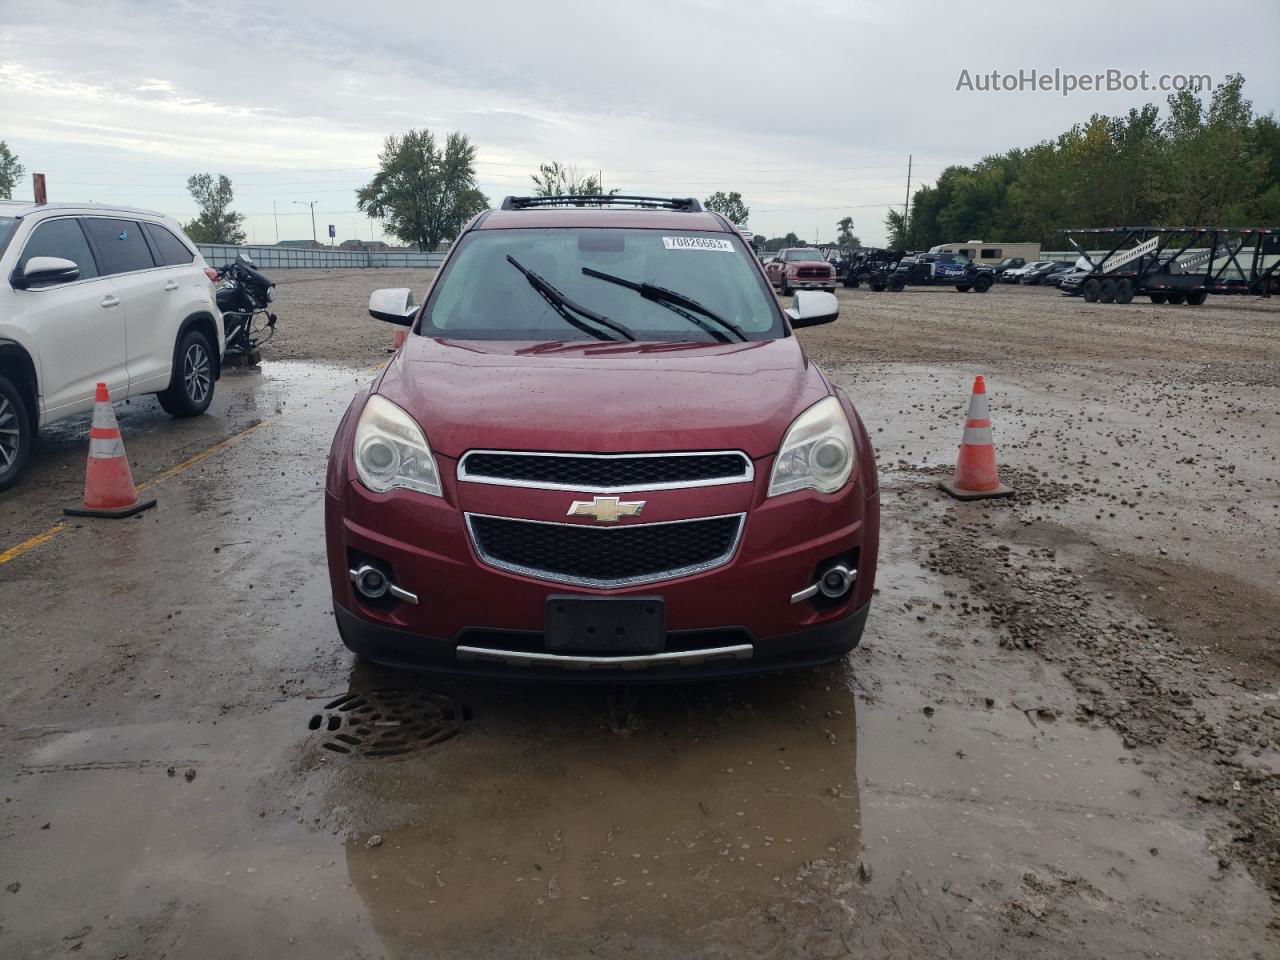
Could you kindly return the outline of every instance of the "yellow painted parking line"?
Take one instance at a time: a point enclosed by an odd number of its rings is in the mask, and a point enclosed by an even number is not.
[[[0,554],[0,565],[7,563],[35,549],[67,528],[69,524],[65,522],[59,522],[42,532]]]
[[[282,415],[275,415],[261,421],[166,470],[155,477],[137,486],[140,493],[159,483],[178,475],[214,455],[232,446],[254,433],[278,421]],[[70,527],[68,522],[62,521],[25,541],[0,553],[0,565],[10,562],[42,545]]]
[[[137,491],[142,492],[159,483],[183,472],[208,458],[237,443],[257,431],[278,421],[282,415],[276,415],[265,419],[166,470],[157,476],[137,486]]]

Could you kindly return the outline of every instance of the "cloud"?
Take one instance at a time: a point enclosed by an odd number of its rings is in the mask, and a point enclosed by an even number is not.
[[[945,165],[1051,137],[1094,112],[1119,112],[1162,95],[974,94],[954,90],[960,70],[1107,69],[1247,74],[1246,92],[1265,110],[1280,101],[1280,63],[1269,48],[1280,29],[1280,4],[1255,2],[1232,8],[1250,30],[1195,38],[1145,29],[1168,12],[1165,2],[1138,0],[1109,12],[1107,32],[1072,29],[1071,14],[1046,6],[992,2],[969,8],[949,2],[831,4],[780,8],[775,3],[649,0],[645,4],[477,2],[423,5],[415,0],[224,2],[100,0],[91,6],[68,0],[8,0],[0,37],[0,135],[22,146],[28,166],[104,171],[103,188],[150,171],[152,195],[168,193],[180,207],[185,171],[214,168],[254,172],[237,188],[266,203],[270,184],[298,183],[300,171],[372,167],[385,135],[415,126],[468,132],[480,150],[482,186],[491,197],[529,188],[528,174],[543,160],[573,163],[627,189],[703,196],[718,188],[742,190],[761,232],[833,235],[837,218],[851,212],[863,239],[877,239],[885,208],[903,202],[906,156],[915,155],[916,183],[935,177]],[[351,169],[324,182],[328,207],[348,211],[364,170]],[[1137,28],[1145,40],[1139,50],[1131,42]]]

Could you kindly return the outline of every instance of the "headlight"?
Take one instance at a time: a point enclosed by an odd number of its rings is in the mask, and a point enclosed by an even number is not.
[[[265,298],[267,303],[273,302],[274,296],[274,285],[272,285],[267,287],[265,294]]]
[[[825,493],[836,492],[848,482],[854,465],[854,451],[852,431],[837,397],[828,397],[805,410],[790,426],[784,438],[772,472],[768,495],[774,496],[809,487]]]
[[[399,487],[437,496],[442,494],[437,466],[422,429],[403,409],[381,396],[373,395],[367,401],[356,428],[354,442],[354,456],[358,477],[365,486],[376,492],[384,492]]]

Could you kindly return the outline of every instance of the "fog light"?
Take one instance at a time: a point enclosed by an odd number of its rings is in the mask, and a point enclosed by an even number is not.
[[[375,567],[366,564],[355,570],[350,571],[351,578],[355,585],[358,592],[367,599],[375,600],[384,597],[389,589],[389,582],[383,573]]]
[[[819,582],[819,590],[825,596],[833,599],[841,597],[849,591],[853,581],[853,573],[846,567],[842,565],[837,565],[824,573]]]

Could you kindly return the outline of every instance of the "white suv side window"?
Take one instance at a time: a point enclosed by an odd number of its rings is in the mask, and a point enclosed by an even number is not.
[[[31,257],[55,257],[70,260],[79,266],[81,280],[94,278],[99,275],[96,264],[78,219],[67,217],[47,220],[36,225],[24,246],[18,266],[23,268]]]
[[[83,220],[87,232],[102,262],[103,275],[111,275],[151,269],[156,265],[143,234],[141,224],[136,221],[93,217],[88,217]]]

